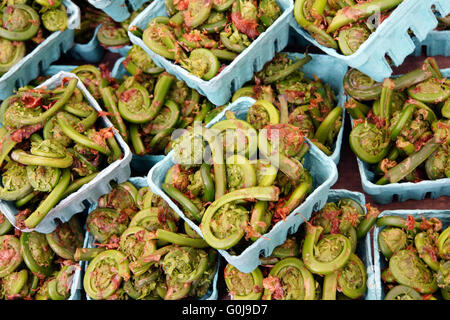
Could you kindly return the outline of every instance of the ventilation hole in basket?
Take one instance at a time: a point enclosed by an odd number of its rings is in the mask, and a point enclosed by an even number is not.
[[[391,202],[398,202],[399,200],[398,201],[399,196],[396,194],[394,194],[392,198],[394,200]]]
[[[419,42],[417,37],[414,31],[410,28],[408,30],[408,35],[410,36],[411,40],[415,42],[415,43],[418,42]]]
[[[431,198],[432,194],[431,192],[427,192],[425,195],[424,199],[431,199],[432,197]]]
[[[129,10],[134,11],[134,9],[132,7],[131,3],[127,0],[125,0],[125,4],[122,6],[127,6]]]

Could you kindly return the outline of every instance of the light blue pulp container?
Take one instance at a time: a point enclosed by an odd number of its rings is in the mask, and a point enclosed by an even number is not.
[[[218,300],[218,289],[217,287],[218,275],[220,267],[220,255],[218,255],[218,265],[217,270],[210,288],[204,296],[198,300]],[[144,177],[132,177],[128,179],[137,189],[142,188],[148,186],[147,179]],[[85,240],[83,248],[93,248],[95,240],[93,236],[88,232],[86,232]],[[96,209],[98,202],[94,202],[89,209],[89,213]],[[87,261],[83,261],[82,269],[85,271],[89,264]],[[86,295],[87,300],[92,300],[90,297]]]
[[[314,190],[305,200],[302,204],[298,207],[283,221],[276,223],[270,231],[249,246],[240,254],[236,256],[232,255],[226,250],[219,250],[220,254],[231,264],[241,271],[247,273],[252,271],[261,263],[259,259],[259,255],[269,256],[275,247],[283,243],[289,233],[294,233],[304,221],[304,219],[309,219],[312,212],[320,209],[325,205],[330,187],[337,181],[338,174],[336,166],[333,161],[317,148],[307,139],[310,149],[305,157],[304,167],[309,170],[313,178]],[[163,160],[155,165],[150,171],[147,178],[150,187],[154,193],[161,196],[179,216],[183,218],[198,234],[202,235],[200,228],[193,222],[186,217],[183,212],[161,188],[161,185],[164,181],[168,169],[175,164],[172,156],[173,150]],[[228,106],[209,123],[206,127],[210,127],[215,123],[225,118],[225,111],[233,111],[238,119],[245,119],[249,108],[253,104],[255,100],[247,97],[241,97]]]
[[[58,226],[58,220],[64,223],[70,220],[73,215],[82,211],[88,207],[90,203],[96,202],[99,196],[107,193],[112,189],[109,182],[114,181],[118,183],[126,181],[129,177],[131,173],[130,164],[132,156],[128,146],[118,132],[113,133],[123,153],[123,158],[115,161],[105,168],[91,181],[83,186],[77,191],[63,199],[52,209],[48,213],[38,225],[32,229],[23,229],[22,231],[27,232],[36,231],[42,233],[51,233]],[[16,226],[15,219],[18,211],[14,204],[14,201],[8,201],[0,200],[0,210],[12,225]],[[37,87],[42,87],[53,88],[61,84],[63,78],[77,78],[74,74],[61,71]],[[97,102],[90,94],[81,81],[78,81],[77,88],[82,91],[88,102],[96,111],[102,111]],[[100,125],[105,128],[113,126],[109,119],[105,116],[99,117]]]
[[[385,294],[383,287],[381,276],[382,270],[388,267],[388,262],[384,256],[379,249],[378,240],[380,232],[384,227],[375,227],[374,232],[373,246],[374,260],[374,266],[376,286],[375,290],[376,296],[376,300],[384,300]],[[446,229],[450,223],[450,210],[390,210],[388,211],[384,211],[380,213],[379,217],[386,216],[399,216],[405,218],[409,215],[413,216],[416,219],[424,218],[429,219],[432,217],[440,219],[443,223],[442,230]]]
[[[90,4],[94,6],[94,7],[103,11],[114,20],[118,22],[122,22],[129,18],[130,14],[134,11],[139,9],[145,2],[148,2],[148,0],[88,0]]]
[[[12,94],[17,89],[24,86],[37,77],[52,63],[60,58],[61,54],[66,52],[72,47],[74,39],[74,29],[80,26],[80,11],[79,7],[69,0],[63,0],[63,4],[66,8],[69,17],[68,22],[68,27],[64,32],[58,31],[54,32],[50,35],[31,52],[29,53],[7,72],[0,77],[0,100],[4,100]]]
[[[379,204],[386,204],[391,203],[394,199],[396,197],[398,201],[402,202],[410,199],[419,200],[425,199],[428,196],[433,199],[443,196],[450,196],[450,178],[445,178],[434,180],[424,180],[416,183],[412,182],[404,182],[392,183],[385,185],[377,185],[374,183],[375,175],[371,170],[371,166],[357,157],[357,162],[361,178],[361,181],[363,189],[367,194],[371,195],[374,201]],[[450,68],[441,70],[443,76],[448,77],[450,76]],[[354,120],[350,117],[351,125]]]
[[[145,44],[142,39],[130,32],[128,32],[130,40],[144,49],[158,66],[163,68],[169,73],[174,75],[179,79],[185,81],[189,87],[196,89],[199,93],[207,97],[210,101],[216,105],[222,105],[226,103],[231,99],[232,93],[242,87],[243,84],[251,79],[254,73],[262,69],[265,63],[272,60],[276,52],[282,51],[287,45],[289,38],[289,22],[291,18],[293,9],[293,2],[290,0],[276,0],[283,12],[280,17],[247,48],[217,75],[208,81],[203,80],[198,77],[191,74],[183,68],[169,60],[151,51]],[[146,28],[150,20],[157,16],[168,16],[163,0],[155,0],[149,6],[134,19],[130,26],[136,26],[143,30]]]
[[[390,57],[394,65],[398,66],[404,61],[405,57],[414,52],[416,45],[408,32],[411,30],[419,42],[423,41],[432,30],[437,26],[438,22],[432,9],[433,4],[442,16],[446,16],[450,11],[450,0],[404,0],[378,27],[360,47],[354,54],[347,56],[339,53],[334,49],[323,46],[311,37],[309,33],[299,26],[293,15],[291,18],[290,24],[299,34],[329,55],[333,56],[368,75],[379,83],[392,74],[392,69],[386,59],[386,55]]]
[[[343,108],[343,112],[342,125],[336,138],[336,142],[332,149],[333,153],[330,157],[335,164],[339,162],[345,122],[345,111],[344,104],[346,100],[346,97],[343,86],[343,79],[348,67],[342,62],[335,58],[329,56],[317,54],[310,54],[312,60],[301,68],[301,70],[308,78],[313,79],[313,75],[319,77],[323,83],[328,83],[336,96],[337,104]],[[151,156],[153,155],[139,156],[133,155],[132,167],[147,166],[153,166],[156,162],[160,161],[165,157],[162,155]],[[112,70],[111,75],[114,78],[120,79],[129,74],[126,70],[122,63],[125,58],[121,58],[116,61]],[[297,53],[287,53],[289,58],[293,60],[298,59],[302,59],[305,55]]]

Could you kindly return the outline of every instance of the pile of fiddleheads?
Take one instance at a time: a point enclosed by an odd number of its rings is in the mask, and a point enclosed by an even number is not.
[[[99,199],[97,208],[90,212],[86,221],[86,228],[94,238],[94,246],[86,248],[77,248],[74,259],[89,261],[84,277],[84,288],[89,298],[97,300],[122,300],[126,299],[145,300],[163,299],[167,300],[194,299],[204,296],[210,287],[217,270],[217,251],[213,249],[191,229],[187,223],[183,223],[164,201],[147,187],[137,189],[132,183],[126,182],[113,187],[112,191]]]
[[[322,300],[359,299],[365,295],[367,288],[367,278],[366,267],[358,254],[358,241],[363,239],[375,223],[379,212],[376,208],[367,205],[367,213],[357,201],[349,198],[344,198],[336,202],[329,202],[318,212],[314,213],[311,219],[300,227],[296,234],[289,236],[283,244],[275,248],[270,256],[260,258],[262,264],[252,272],[247,274],[240,271],[230,265],[226,266],[224,276],[228,291],[233,299],[262,300]]]
[[[353,126],[349,139],[351,149],[360,159],[373,166],[373,171],[379,177],[374,180],[378,185],[408,181],[417,182],[424,180],[434,180],[450,177],[450,158],[449,154],[450,136],[450,83],[442,74],[434,59],[428,57],[421,68],[396,78],[386,79],[382,83],[378,83],[355,69],[350,69],[344,79],[344,89],[351,97],[347,102],[345,107],[354,119]]]
[[[388,16],[403,0],[374,0],[370,1],[348,0],[295,0],[294,11],[294,15],[298,24],[304,29],[320,44],[327,47],[332,48],[344,55],[350,55],[356,52],[359,48]]]
[[[74,252],[83,242],[84,237],[80,223],[75,215],[69,222],[59,225],[51,234],[41,234],[36,232],[24,233],[17,230],[13,231],[13,227],[1,213],[0,215],[0,298],[8,300],[24,299],[29,300],[65,300],[70,297],[72,284],[75,273],[80,267],[74,260]]]
[[[443,223],[440,219],[433,217],[427,219],[421,216],[416,218],[410,215],[406,217],[386,215],[378,218],[376,224],[380,229],[378,236],[378,243],[379,249],[387,261],[387,266],[382,272],[381,277],[384,283],[385,295],[385,300],[421,300],[450,299],[450,227],[443,227]]]
[[[60,0],[49,1],[47,0],[9,0],[0,2],[0,76],[5,73],[43,41],[52,33],[59,30],[64,31],[68,25],[68,15],[64,6]]]
[[[0,107],[0,119],[3,126],[0,130],[1,143],[0,154],[0,167],[2,173],[0,191],[0,200],[13,201],[19,212],[16,217],[16,226],[21,229],[27,228],[34,229],[52,209],[62,200],[96,177],[101,170],[122,157],[122,150],[114,136],[112,128],[106,128],[97,121],[99,114],[87,101],[82,91],[77,88],[78,79],[74,78],[64,78],[58,86],[53,89],[24,87],[3,101]]]
[[[167,171],[162,188],[179,206],[187,218],[200,225],[204,239],[211,247],[219,249],[229,249],[234,253],[246,248],[249,244],[268,233],[274,224],[284,219],[297,207],[301,204],[313,189],[313,178],[302,162],[309,149],[303,133],[299,128],[281,120],[278,110],[270,101],[258,100],[249,109],[245,120],[237,119],[232,111],[226,112],[226,119],[216,123],[209,128],[202,126],[189,127],[178,139],[172,141],[173,159],[176,164]],[[256,160],[257,153],[263,156]]]
[[[196,121],[201,122],[209,122],[220,110],[194,89],[189,88],[186,83],[165,72],[163,68],[156,66],[149,56],[138,46],[133,46],[123,61],[123,65],[131,75],[110,83],[103,83],[99,90],[103,104],[108,113],[111,120],[124,139],[129,142],[134,154],[141,155],[151,154],[158,155],[167,153],[170,140],[175,129],[182,129],[188,127]]]
[[[301,129],[304,134],[324,152],[328,155],[332,155],[336,138],[342,125],[342,108],[337,105],[335,94],[328,84],[322,82],[319,78],[309,79],[300,69],[312,59],[307,53],[303,59],[291,60],[286,53],[277,53],[273,60],[267,63],[262,70],[255,74],[253,81],[245,85],[234,93],[232,101],[244,96],[248,96],[257,99],[264,99],[275,105],[279,111],[281,117],[287,117],[288,123]]]
[[[176,63],[201,79],[210,80],[243,51],[281,15],[282,11],[275,0],[200,0],[182,1],[166,0],[165,5],[168,16],[159,16],[152,19],[144,31],[136,29],[130,31],[141,37],[150,50]]]

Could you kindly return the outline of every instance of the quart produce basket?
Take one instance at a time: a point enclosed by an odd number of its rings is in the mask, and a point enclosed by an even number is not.
[[[320,209],[325,205],[330,187],[337,181],[338,174],[336,166],[333,161],[316,147],[309,140],[307,141],[311,148],[305,157],[304,167],[309,170],[313,178],[314,190],[304,201],[300,206],[293,210],[285,221],[281,221],[274,225],[272,229],[262,237],[250,245],[240,254],[236,256],[230,254],[225,250],[218,250],[223,257],[231,264],[241,271],[247,273],[252,271],[261,263],[259,259],[259,255],[269,256],[275,247],[281,244],[286,240],[287,234],[295,232],[303,221],[311,216],[311,213]],[[161,196],[179,216],[183,218],[198,234],[202,235],[200,228],[193,222],[186,217],[183,212],[161,188],[161,184],[164,182],[165,176],[169,168],[175,164],[172,156],[173,150],[163,160],[155,165],[150,171],[147,178],[150,187],[154,193]],[[238,99],[227,107],[206,126],[209,128],[215,123],[225,118],[224,115],[227,110],[234,112],[238,119],[245,119],[249,108],[253,104],[255,100],[250,98],[243,97]]]
[[[217,287],[218,275],[220,267],[220,255],[218,255],[218,268],[210,288],[204,296],[199,299],[202,300],[218,300],[218,291]],[[132,177],[128,179],[136,188],[142,188],[148,186],[148,183],[146,177]],[[83,248],[93,248],[95,240],[93,236],[88,232],[86,232],[85,240]],[[96,202],[91,205],[89,209],[89,213],[96,209],[98,203]],[[85,271],[89,264],[87,261],[83,261],[83,270]],[[88,296],[86,295],[87,300],[93,300]],[[81,279],[81,287],[83,281]]]
[[[101,25],[98,25],[95,30],[92,38],[89,42],[85,44],[75,43],[73,47],[69,52],[71,56],[78,60],[82,60],[86,61],[90,63],[98,63],[104,57],[105,50],[100,44],[97,38],[97,34],[99,29]]]
[[[53,76],[57,74],[62,71],[70,73],[71,71],[77,67],[79,66],[75,65],[50,65],[42,74],[42,75],[47,76]]]
[[[88,208],[90,204],[96,202],[98,197],[109,192],[112,188],[109,182],[114,181],[120,183],[126,181],[129,177],[131,172],[130,165],[132,156],[128,146],[117,131],[115,130],[114,135],[123,153],[122,159],[117,160],[112,163],[101,171],[93,180],[83,186],[77,191],[64,198],[53,208],[49,212],[35,228],[31,229],[23,229],[24,232],[36,231],[42,233],[51,233],[56,227],[59,219],[63,223],[69,221],[72,216]],[[0,210],[10,222],[15,227],[15,218],[18,212],[13,202],[9,201],[0,200]],[[74,74],[61,71],[43,83],[39,87],[44,87],[53,88],[60,84],[63,78],[77,78]],[[90,94],[83,84],[79,79],[77,86],[79,90],[81,90],[91,106],[98,111],[102,111],[97,102]],[[98,117],[103,127],[108,128],[113,126],[109,119],[105,116]]]
[[[128,32],[130,40],[144,49],[158,66],[163,68],[169,73],[186,82],[188,86],[195,89],[209,100],[216,105],[222,105],[229,101],[233,92],[239,89],[246,82],[250,80],[254,73],[262,69],[265,63],[271,60],[274,56],[276,52],[280,52],[286,47],[289,37],[289,22],[291,18],[293,9],[293,2],[290,0],[276,0],[283,12],[279,18],[264,32],[255,39],[250,46],[241,53],[227,66],[217,75],[208,81],[203,80],[198,77],[191,74],[186,70],[180,66],[150,50],[145,44],[142,39],[130,32]],[[136,26],[144,30],[151,19],[157,16],[168,16],[163,0],[155,0],[132,21],[130,28]]]
[[[445,178],[434,180],[424,180],[416,183],[412,182],[404,182],[392,183],[384,185],[378,185],[373,182],[375,175],[371,170],[370,165],[357,157],[358,168],[360,173],[363,190],[368,194],[371,195],[375,203],[382,204],[387,204],[396,200],[402,202],[411,199],[418,200],[422,200],[428,197],[434,199],[443,196],[450,196],[450,178]],[[448,77],[450,76],[450,68],[441,70],[443,76]],[[354,120],[350,117],[351,125]]]
[[[399,66],[404,61],[405,57],[414,52],[416,45],[408,32],[411,30],[419,42],[423,41],[432,30],[437,26],[438,22],[432,9],[433,4],[442,16],[446,16],[450,11],[450,1],[446,0],[404,0],[378,27],[360,47],[354,54],[347,56],[339,53],[334,49],[323,46],[311,37],[309,33],[299,26],[293,15],[291,21],[291,25],[295,31],[326,53],[339,59],[346,63],[350,66],[359,70],[380,82],[392,74],[392,69],[385,57],[389,56],[395,66]]]
[[[51,63],[59,59],[62,53],[66,52],[72,47],[74,39],[74,29],[78,27],[80,23],[80,11],[79,7],[69,0],[63,0],[63,4],[66,8],[69,17],[68,22],[68,27],[64,32],[58,31],[54,32],[50,35],[31,52],[22,59],[7,72],[0,77],[0,100],[4,100],[14,92],[18,88],[24,86],[41,74],[44,70],[48,68]]]
[[[345,121],[345,110],[344,105],[346,98],[343,86],[343,78],[347,70],[347,66],[339,60],[329,56],[317,54],[310,54],[312,60],[301,68],[303,73],[312,80],[314,75],[318,77],[325,83],[328,83],[336,95],[337,104],[343,108],[342,126],[336,138],[336,142],[332,149],[333,153],[330,157],[334,163],[338,164],[340,157],[340,152],[342,143]],[[132,166],[133,168],[146,167],[150,168],[159,161],[163,159],[165,155],[149,155],[141,156],[133,155]],[[120,79],[125,75],[129,75],[122,63],[125,58],[119,58],[114,65],[111,73],[111,77]],[[288,53],[288,57],[291,59],[300,59],[304,57],[304,54],[294,53]],[[334,72],[329,72],[331,67]]]
[[[381,274],[382,270],[388,267],[388,262],[379,249],[378,241],[379,233],[385,227],[376,227],[375,225],[374,232],[373,244],[374,262],[375,282],[376,286],[375,290],[376,296],[376,300],[384,300],[385,296],[382,283]],[[450,222],[450,210],[433,210],[389,210],[381,212],[379,217],[392,215],[401,217],[406,218],[409,214],[415,218],[424,218],[428,219],[432,217],[440,219],[443,223],[442,229],[443,230],[449,226]]]
[[[111,52],[119,54],[122,56],[126,56],[126,55],[128,52],[132,47],[131,45],[124,45],[126,46],[114,47],[107,47],[106,49]]]
[[[368,300],[377,300],[376,289],[376,277],[374,268],[372,246],[371,234],[369,232],[364,239],[359,240],[356,251],[357,254],[361,259],[366,267],[367,277],[367,290],[365,295],[363,299]],[[327,202],[335,202],[341,199],[345,198],[349,198],[354,200],[361,204],[367,214],[365,206],[366,202],[364,194],[343,189],[332,189],[329,190]]]
[[[94,6],[95,8],[100,9],[110,16],[114,20],[118,22],[122,22],[128,18],[132,12],[140,8],[144,3],[149,0],[88,0],[90,4]]]
[[[446,56],[450,56],[450,30],[441,30],[443,31],[432,30],[427,36],[425,40],[421,42],[416,44],[416,48],[414,54],[419,57],[422,53],[422,48],[425,48],[425,52],[426,56],[435,56],[439,55]]]

